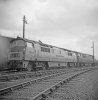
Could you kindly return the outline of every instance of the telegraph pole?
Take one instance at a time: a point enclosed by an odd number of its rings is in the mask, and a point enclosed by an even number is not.
[[[95,66],[94,57],[94,42],[92,42],[93,47],[92,45],[93,51],[93,66]]]
[[[23,38],[25,38],[25,24],[27,24],[27,22],[25,16],[23,16]]]

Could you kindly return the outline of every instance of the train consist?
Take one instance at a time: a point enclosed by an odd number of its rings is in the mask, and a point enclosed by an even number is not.
[[[30,71],[44,69],[58,68],[62,68],[69,67],[69,68],[73,67],[77,67],[92,66],[93,62],[93,56],[91,55],[86,54],[77,52],[75,51],[68,50],[63,48],[61,48],[54,46],[45,44],[40,41],[39,42],[31,40],[25,39],[18,37],[15,39],[13,39],[10,43],[10,51],[8,55],[8,68],[10,69],[19,70],[17,71],[22,70],[26,70]]]

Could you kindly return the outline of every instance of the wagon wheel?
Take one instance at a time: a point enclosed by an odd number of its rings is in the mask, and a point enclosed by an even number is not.
[[[44,70],[48,69],[48,65],[47,62],[45,62],[42,64],[43,66],[42,65],[43,69]]]
[[[27,69],[28,71],[32,71],[32,66],[29,62],[28,65]]]

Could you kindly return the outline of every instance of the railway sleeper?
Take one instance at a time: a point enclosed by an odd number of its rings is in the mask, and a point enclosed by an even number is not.
[[[71,75],[69,78],[64,80],[60,82],[48,89],[39,94],[35,97],[32,99],[30,100],[39,100],[37,99],[35,98],[42,97],[42,94],[45,94],[47,97],[49,93],[50,94],[54,92],[56,90],[62,85],[63,85],[64,82],[64,84],[69,82],[69,80],[73,79],[71,77],[75,78],[72,76],[78,76],[76,75]],[[1,91],[0,89],[0,95],[1,95],[14,91],[12,90],[16,90],[24,87],[23,84],[25,84],[25,86],[27,86],[31,84],[33,82],[39,82],[36,80],[35,80],[25,83],[19,85],[13,86],[15,87],[5,89]],[[54,76],[50,76],[51,77],[55,76],[57,75],[52,75]],[[80,74],[78,73],[77,73],[78,75]],[[87,72],[86,70],[85,72]],[[40,100],[42,99],[38,99]],[[81,73],[82,73],[82,72],[81,71]],[[60,74],[59,73],[59,75],[60,75]],[[45,76],[45,78],[46,78],[46,77]],[[39,80],[40,80],[40,79],[39,78]],[[48,77],[49,77],[49,76],[48,76]]]
[[[34,83],[37,82],[39,82],[43,80],[48,78],[49,77],[50,78],[55,76],[57,75],[52,75],[54,76],[51,75],[49,76],[48,76],[41,78],[30,81],[22,84],[17,85],[4,89],[0,90],[0,95],[1,95],[14,91],[12,90],[16,90],[24,87]]]
[[[79,75],[85,73],[84,72],[78,73],[75,75],[68,76],[70,77],[54,85],[45,91],[44,91],[36,96],[37,97],[35,97],[30,100],[45,100],[45,98],[46,98],[51,94],[55,92],[58,88],[65,84],[66,84],[74,78]],[[40,99],[37,98],[41,97],[40,98]],[[87,72],[86,70],[85,72]],[[48,91],[48,92],[47,93],[47,91]]]

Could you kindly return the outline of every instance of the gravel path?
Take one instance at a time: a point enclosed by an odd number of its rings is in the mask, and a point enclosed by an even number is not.
[[[71,81],[67,84],[66,84],[60,88],[56,91],[55,92],[55,93],[51,95],[51,96],[46,99],[49,100],[98,100],[98,70],[94,71],[92,71],[88,73],[82,74],[84,75],[79,76]]]

